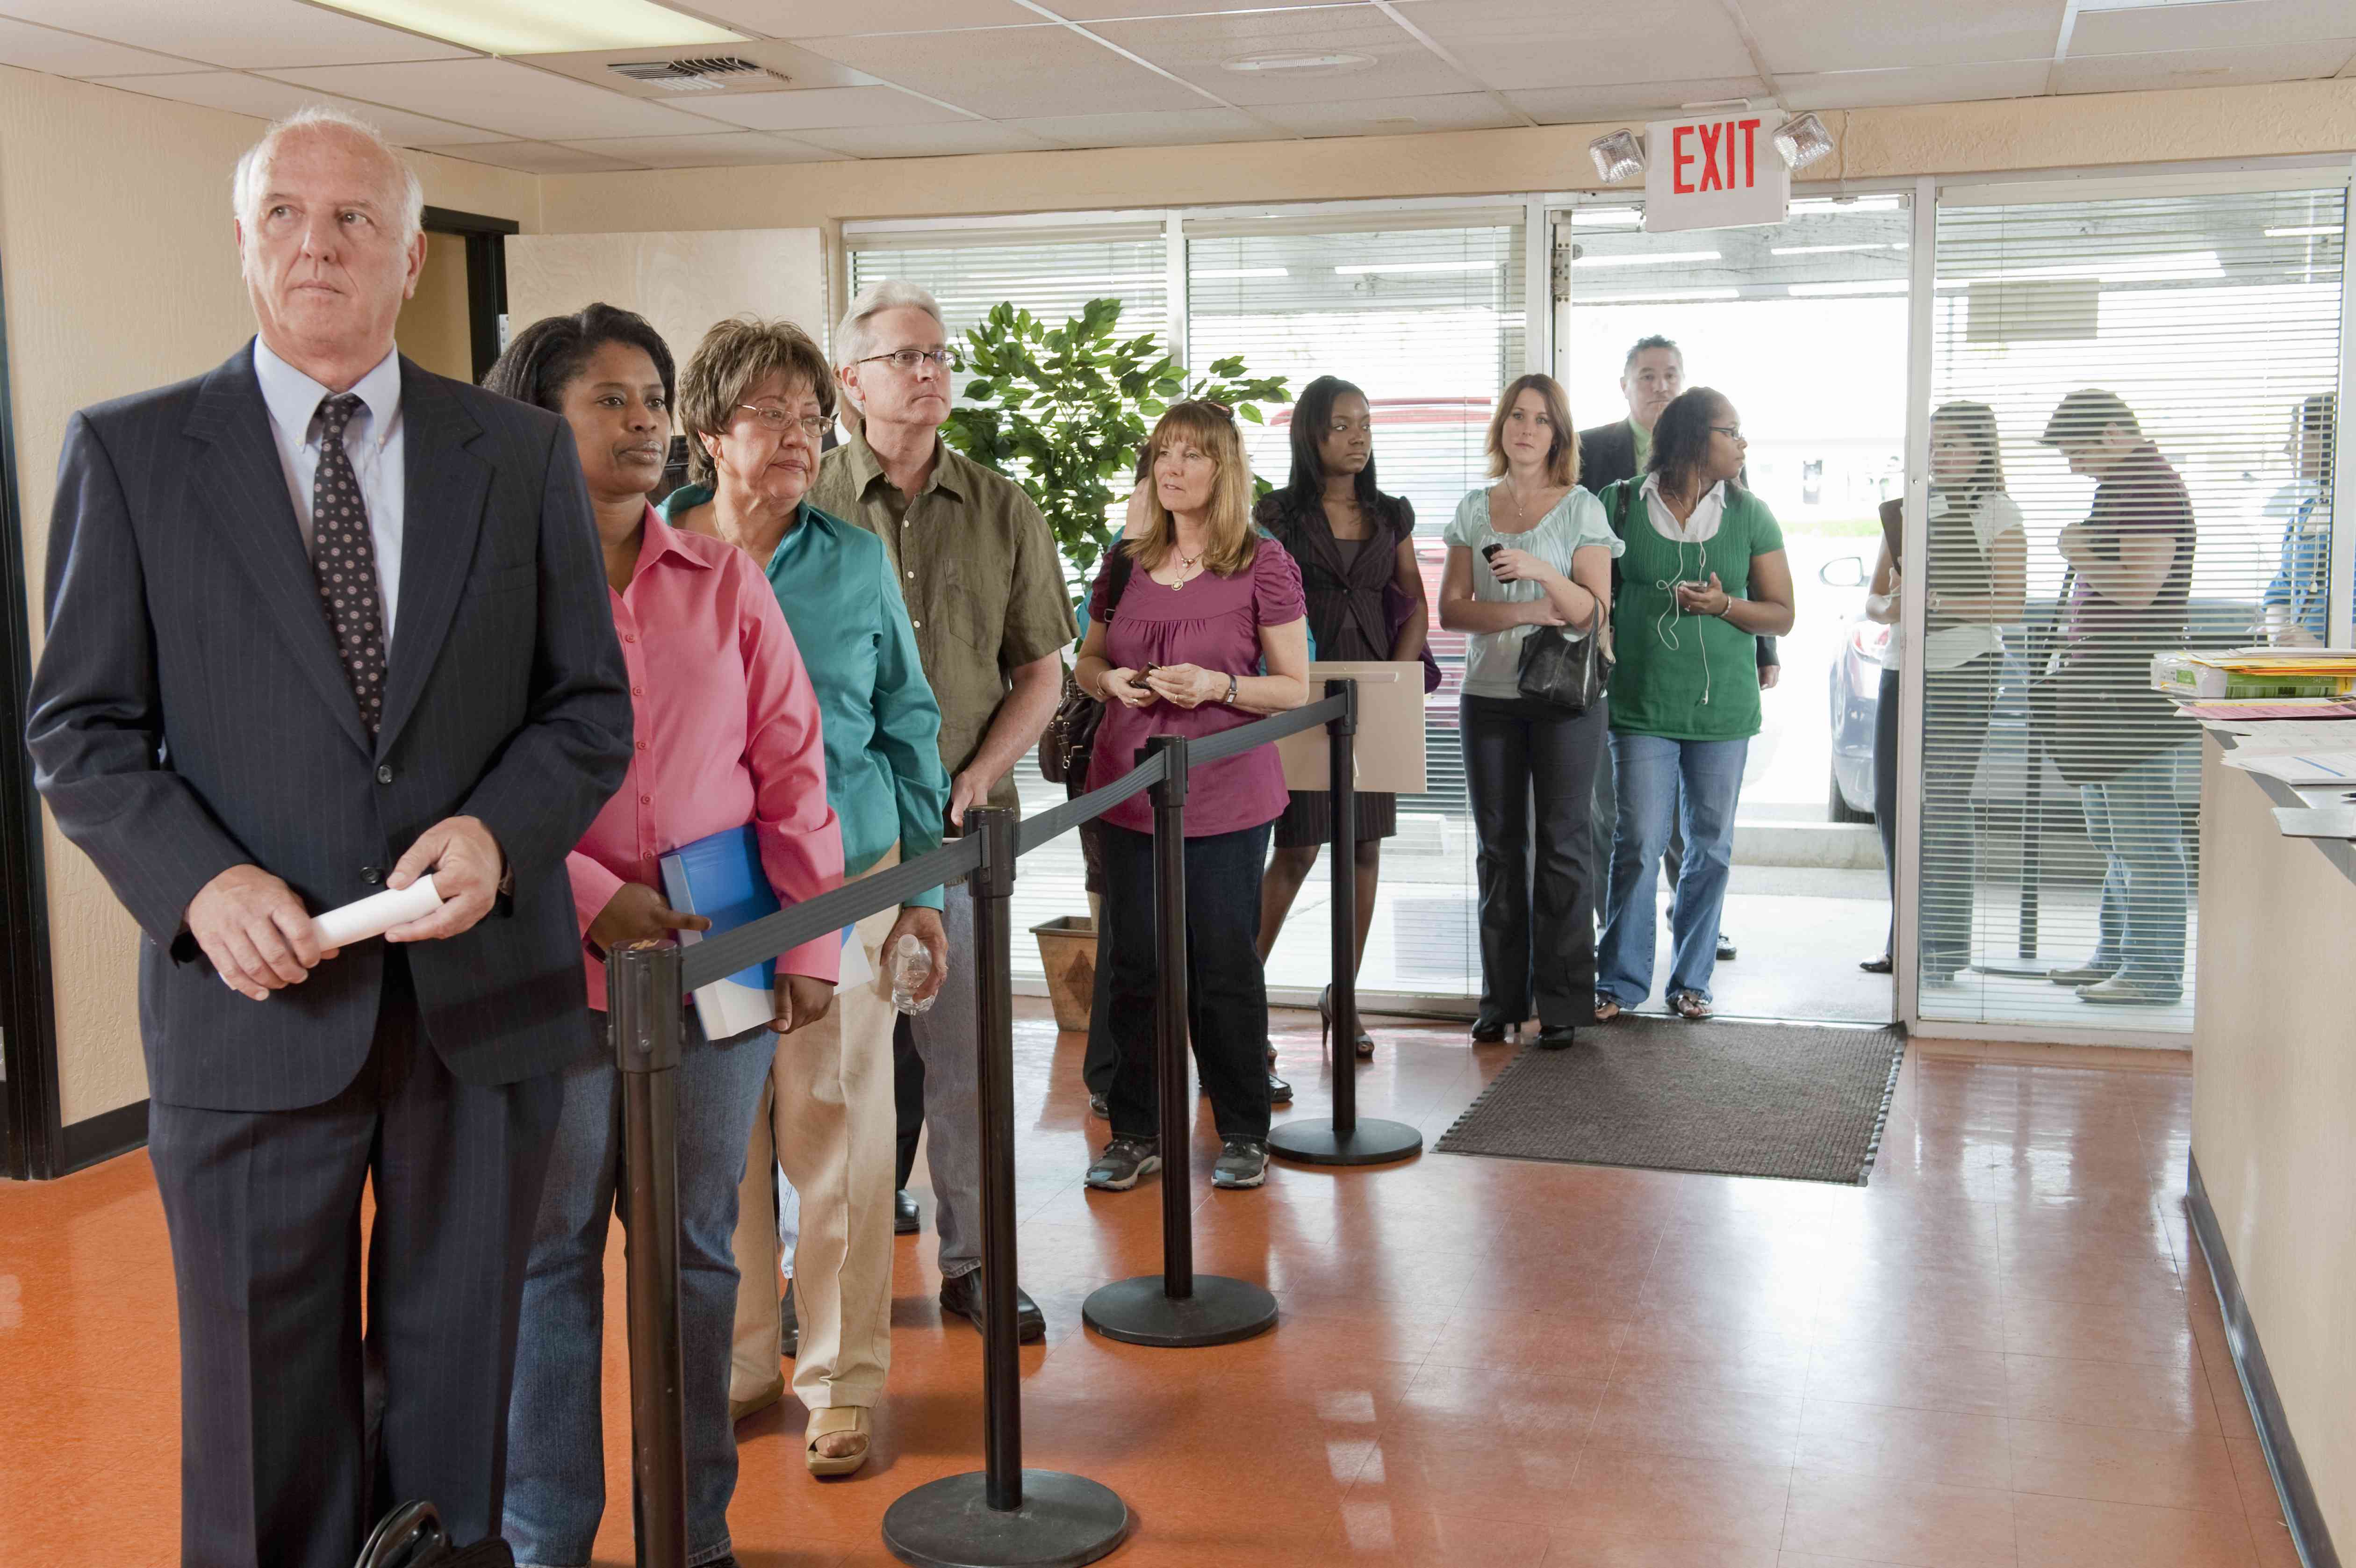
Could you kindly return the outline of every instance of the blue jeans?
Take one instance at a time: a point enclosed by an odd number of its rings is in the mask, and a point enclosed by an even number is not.
[[[1687,851],[1675,886],[1672,912],[1673,954],[1669,993],[1691,991],[1709,1000],[1722,905],[1730,873],[1736,807],[1749,740],[1690,741],[1614,732],[1611,739],[1619,797],[1605,922],[1599,945],[1597,989],[1632,1009],[1646,1001],[1652,990],[1657,939],[1656,892],[1659,865],[1675,822],[1682,832]]]
[[[2189,878],[2182,812],[2173,789],[2179,761],[2173,750],[2143,760],[2106,781],[2080,787],[2088,837],[2105,857],[2097,949],[2088,967],[2114,970],[2124,980],[2163,992],[2181,993],[2185,950]]]
[[[524,1284],[515,1384],[509,1414],[509,1458],[503,1530],[520,1564],[571,1568],[587,1564],[605,1500],[601,1395],[606,1237],[622,1175],[619,1079],[603,1012],[592,1015],[592,1047],[564,1075],[563,1104]],[[727,1041],[707,1043],[691,1014],[677,1083],[680,1302],[689,1563],[699,1565],[730,1554],[727,1512],[738,1473],[728,1398],[738,1276],[732,1247],[750,1127],[778,1046],[766,1026]]]

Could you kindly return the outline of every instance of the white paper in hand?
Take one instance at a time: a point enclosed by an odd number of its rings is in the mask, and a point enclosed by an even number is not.
[[[314,920],[314,936],[322,948],[338,948],[383,934],[389,929],[432,914],[443,902],[430,873],[405,889],[388,890],[318,915]]]

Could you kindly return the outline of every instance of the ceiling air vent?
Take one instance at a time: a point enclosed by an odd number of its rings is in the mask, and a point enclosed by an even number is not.
[[[607,69],[625,77],[667,91],[692,91],[763,90],[789,83],[790,78],[754,61],[733,56],[709,56],[668,59],[607,62]]]

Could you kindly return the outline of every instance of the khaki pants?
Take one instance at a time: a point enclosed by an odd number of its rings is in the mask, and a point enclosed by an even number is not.
[[[780,1373],[780,1260],[776,1180],[780,1170],[799,1197],[799,1230],[793,1261],[794,1293],[800,1338],[792,1383],[806,1408],[875,1405],[889,1363],[895,1137],[892,1042],[894,1015],[884,943],[899,913],[895,907],[867,917],[855,930],[876,974],[865,983],[841,989],[826,1018],[782,1039],[753,1125],[733,1247],[739,1274],[730,1398],[745,1401],[774,1385]],[[879,871],[897,863],[896,851],[870,869]]]

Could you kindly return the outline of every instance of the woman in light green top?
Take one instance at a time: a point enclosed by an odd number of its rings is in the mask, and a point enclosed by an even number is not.
[[[1594,977],[1593,914],[1598,891],[1590,821],[1595,773],[1605,738],[1606,703],[1600,699],[1581,714],[1519,693],[1516,676],[1522,645],[1534,626],[1563,627],[1575,635],[1598,635],[1610,616],[1611,559],[1622,550],[1594,497],[1578,486],[1578,446],[1563,391],[1549,376],[1532,374],[1507,386],[1489,428],[1487,446],[1494,484],[1466,494],[1443,534],[1448,550],[1439,607],[1442,627],[1470,633],[1460,728],[1477,844],[1483,984],[1474,1041],[1498,1041],[1537,1012],[1542,1047],[1565,1047],[1590,1004]]]
[[[1619,802],[1594,1009],[1599,1023],[1643,1003],[1652,991],[1657,939],[1656,875],[1676,812],[1687,844],[1673,906],[1674,956],[1665,1000],[1672,1014],[1690,1020],[1709,1016],[1719,917],[1728,881],[1736,805],[1750,739],[1762,725],[1756,639],[1790,632],[1794,622],[1792,581],[1779,527],[1768,508],[1739,483],[1746,448],[1736,411],[1719,392],[1695,387],[1673,401],[1655,424],[1647,476],[1607,486],[1599,499],[1625,542],[1621,599],[1614,611],[1616,665],[1610,687],[1612,743]]]

